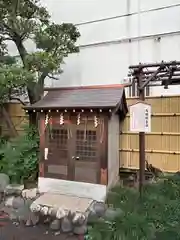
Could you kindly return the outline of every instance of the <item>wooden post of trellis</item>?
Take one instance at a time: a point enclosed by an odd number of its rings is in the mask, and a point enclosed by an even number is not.
[[[175,61],[171,62],[162,62],[161,63],[143,64],[133,65],[129,67],[131,72],[129,76],[133,77],[133,84],[137,84],[137,90],[139,98],[141,104],[136,106],[136,114],[134,114],[134,117],[131,116],[131,121],[134,122],[138,118],[141,123],[141,127],[140,125],[133,128],[133,125],[131,125],[131,131],[139,132],[139,173],[139,188],[140,196],[142,195],[142,191],[145,179],[145,132],[150,132],[150,118],[151,110],[145,102],[145,90],[146,86],[163,86],[167,89],[169,85],[176,84],[180,84],[180,62]],[[130,115],[131,115],[135,107],[130,107]],[[145,126],[147,122],[149,125]],[[138,108],[140,109],[138,114]],[[155,82],[155,84],[152,83]],[[141,109],[141,114],[140,112]]]

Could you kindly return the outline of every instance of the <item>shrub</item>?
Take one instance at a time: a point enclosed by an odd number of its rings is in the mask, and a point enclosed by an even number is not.
[[[37,176],[38,166],[38,143],[39,141],[37,131],[32,127],[28,127],[30,126],[24,128],[24,134],[8,142],[6,142],[2,145],[1,146],[0,153],[3,157],[0,162],[0,171],[7,174],[10,178],[12,182],[20,183],[28,179],[33,179]]]
[[[166,179],[153,184],[146,185],[144,188],[143,195],[142,199],[139,198],[139,194],[137,190],[120,187],[113,188],[109,195],[107,199],[107,203],[121,209],[123,213],[112,221],[108,221],[108,219],[102,219],[94,224],[89,231],[88,238],[92,240],[114,240],[118,239],[127,240],[151,240],[155,239],[159,240],[163,239],[164,240],[180,240],[180,232],[179,228],[180,220],[180,178],[173,176]]]

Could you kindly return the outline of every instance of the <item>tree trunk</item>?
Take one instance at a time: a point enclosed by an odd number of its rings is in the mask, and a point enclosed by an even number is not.
[[[42,74],[39,78],[38,82],[32,82],[27,84],[27,91],[29,99],[30,104],[33,104],[40,100],[43,96],[44,80],[46,77],[48,73],[46,71],[42,73]],[[20,36],[16,35],[14,39],[14,41],[18,50],[19,53],[24,66],[27,70],[29,70],[26,61],[26,57],[28,53],[27,52],[25,47],[24,47],[22,39],[21,40]],[[29,124],[32,126],[38,127],[38,122],[39,114],[32,112],[31,112],[29,116]]]
[[[14,39],[14,43],[15,43],[21,58],[21,59],[23,63],[24,68],[28,70],[28,68],[26,62],[26,57],[28,53],[27,54],[26,48],[25,48],[21,39],[17,34]],[[36,84],[30,83],[28,83],[27,86],[27,90],[30,103],[31,104],[35,103],[37,101],[36,96],[35,89],[36,91]]]

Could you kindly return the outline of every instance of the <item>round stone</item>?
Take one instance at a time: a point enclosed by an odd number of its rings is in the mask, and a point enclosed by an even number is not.
[[[25,202],[23,198],[19,197],[14,197],[13,201],[12,202],[12,206],[15,210],[16,209],[23,207],[25,204]]]
[[[61,228],[64,233],[67,233],[72,231],[73,230],[73,226],[71,221],[68,217],[64,217],[62,220],[61,224]]]
[[[4,192],[6,188],[9,184],[10,183],[10,179],[9,176],[3,173],[0,173],[0,192]]]
[[[112,208],[108,208],[105,213],[104,217],[108,219],[109,220],[113,220],[118,216],[122,215],[123,211],[119,208],[114,209]]]
[[[93,211],[94,212],[95,212],[98,217],[103,217],[105,213],[106,209],[106,207],[105,203],[101,202],[95,202],[92,207]]]
[[[55,220],[51,222],[50,227],[50,229],[56,231],[60,229],[61,225],[61,223],[59,219],[55,219]]]
[[[72,218],[72,221],[73,225],[79,226],[83,225],[86,221],[86,216],[84,214],[80,213],[75,213]]]
[[[86,225],[78,226],[74,227],[73,232],[73,233],[78,235],[82,235],[86,234],[87,230],[87,225],[85,224]]]

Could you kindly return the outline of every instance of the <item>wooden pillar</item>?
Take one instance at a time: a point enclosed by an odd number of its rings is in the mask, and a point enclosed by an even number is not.
[[[44,177],[45,172],[44,169],[44,157],[45,141],[45,116],[44,114],[40,114],[40,122],[39,127],[40,143],[40,152],[39,167],[39,177]]]

